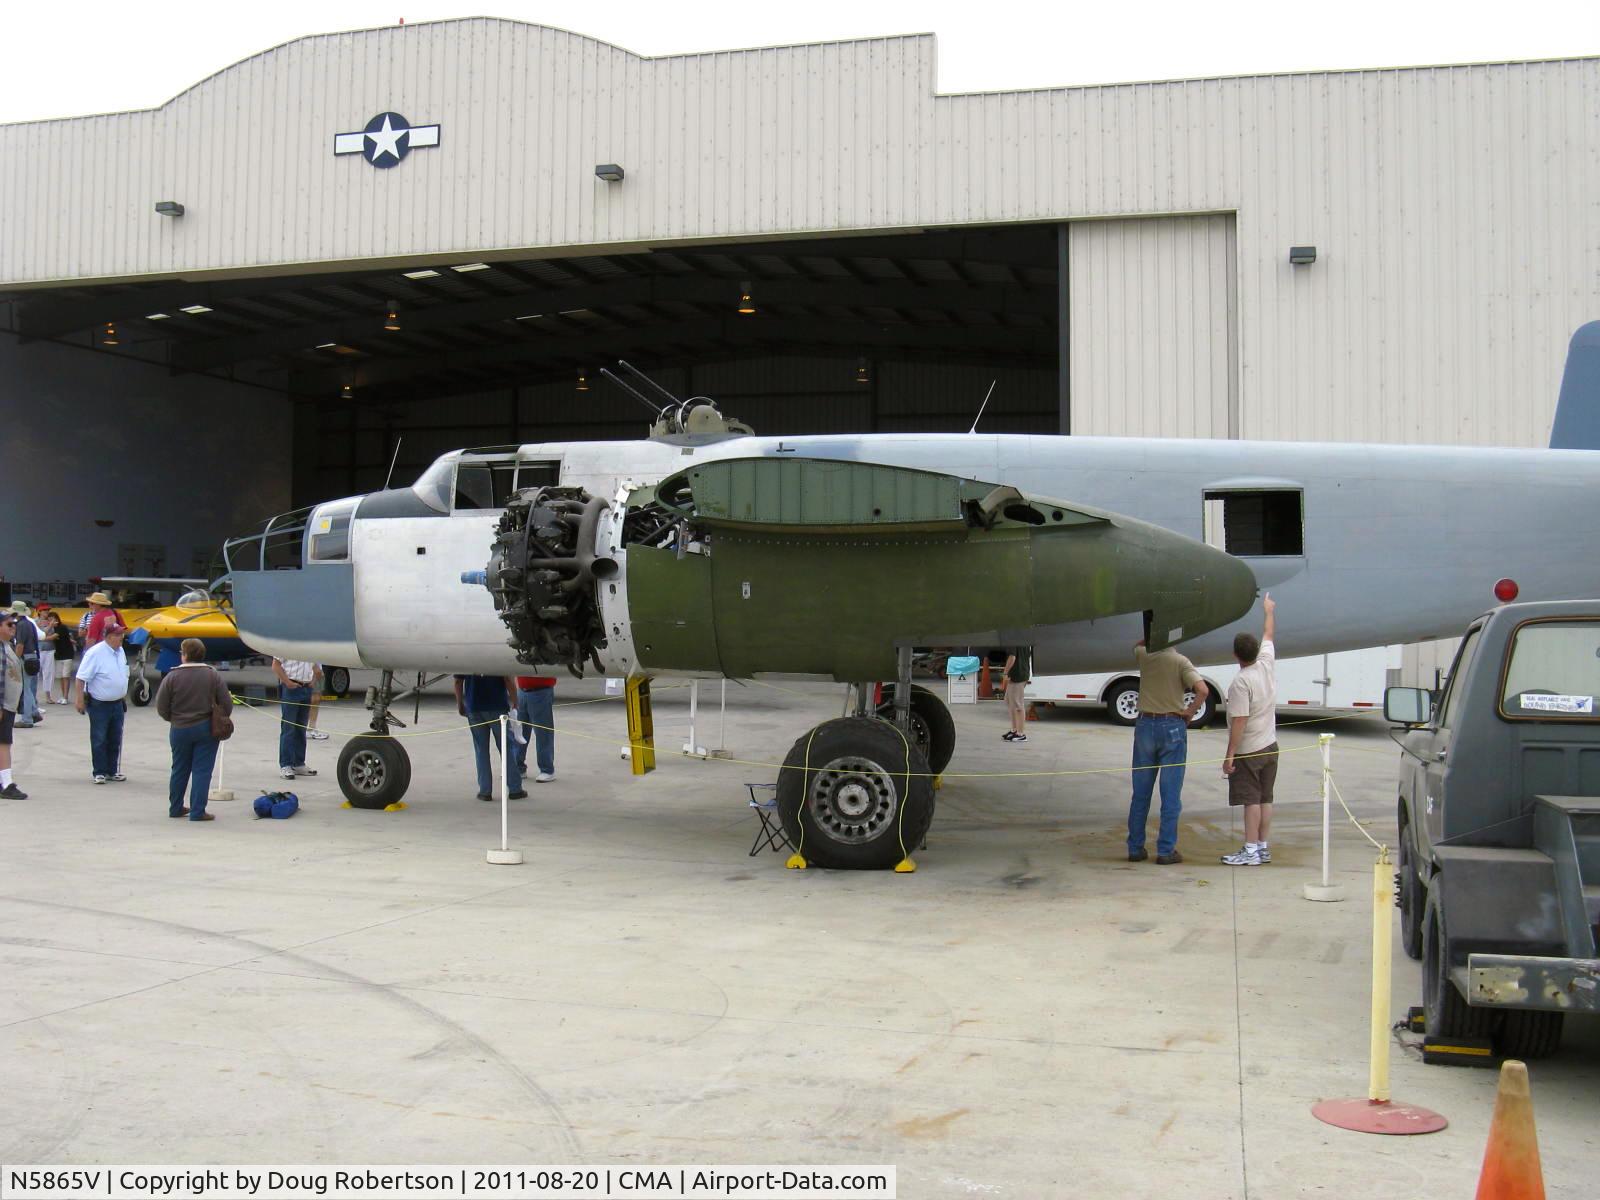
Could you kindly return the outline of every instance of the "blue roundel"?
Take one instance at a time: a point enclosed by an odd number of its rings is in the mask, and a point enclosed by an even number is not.
[[[363,155],[367,162],[377,168],[390,168],[399,164],[410,151],[410,124],[402,115],[392,112],[382,112],[371,118],[363,130]]]

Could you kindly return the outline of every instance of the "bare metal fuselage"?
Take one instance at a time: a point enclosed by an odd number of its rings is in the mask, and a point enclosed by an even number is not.
[[[1600,452],[996,435],[830,435],[525,445],[517,456],[525,462],[559,463],[559,481],[610,498],[621,482],[651,483],[695,463],[730,457],[787,456],[869,462],[961,475],[1130,516],[1202,540],[1207,492],[1299,492],[1303,499],[1303,553],[1245,557],[1259,584],[1279,601],[1279,651],[1286,656],[1451,636],[1491,602],[1495,580],[1510,576],[1528,599],[1575,599],[1595,593],[1595,530],[1585,502],[1600,486]],[[486,589],[462,586],[461,573],[484,569],[498,514],[493,509],[410,515],[375,494],[359,506],[350,528],[350,560],[235,579],[240,626],[250,644],[273,653],[353,666],[507,674],[517,666]],[[1037,671],[1059,674],[1121,666],[1141,629],[1136,615],[1050,627],[996,627],[961,631],[975,644],[1034,643]],[[1225,660],[1235,631],[1260,623],[1253,615],[1183,643],[1198,663]]]

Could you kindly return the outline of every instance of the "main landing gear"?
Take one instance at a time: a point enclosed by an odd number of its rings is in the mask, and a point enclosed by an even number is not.
[[[888,869],[909,863],[913,851],[921,846],[935,814],[933,775],[949,763],[955,739],[953,718],[934,692],[910,684],[910,648],[901,648],[893,698],[872,706],[873,683],[856,684],[856,714],[824,722],[798,739],[787,756],[778,778],[777,799],[782,825],[797,854],[812,866],[851,869]]]
[[[390,705],[427,685],[425,677],[419,674],[417,688],[398,693],[394,689],[394,671],[383,671],[379,684],[368,695],[368,707],[372,710],[371,734],[349,738],[340,754],[337,765],[338,784],[352,808],[382,810],[399,803],[409,787],[412,772],[409,756],[401,744],[390,735],[390,724],[405,726],[390,710]]]

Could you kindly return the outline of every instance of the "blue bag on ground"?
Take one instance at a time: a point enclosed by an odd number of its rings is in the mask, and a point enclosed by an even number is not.
[[[298,811],[299,803],[297,795],[292,792],[266,792],[256,798],[253,806],[256,818],[288,819]]]

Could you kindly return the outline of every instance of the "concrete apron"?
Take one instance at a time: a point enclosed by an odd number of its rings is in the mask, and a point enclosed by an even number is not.
[[[31,799],[0,806],[6,844],[0,939],[0,1161],[18,1162],[630,1163],[895,1163],[902,1197],[1470,1195],[1493,1103],[1495,1074],[1426,1066],[1396,1047],[1392,1094],[1447,1114],[1451,1128],[1429,1138],[1383,1139],[1334,1131],[1309,1115],[1317,1099],[1365,1094],[1371,849],[1340,820],[1334,870],[1353,900],[1313,905],[1299,895],[1320,867],[1314,750],[1284,757],[1270,867],[1229,869],[1216,861],[1242,838],[1214,762],[1189,769],[1178,867],[1124,861],[1127,773],[947,780],[916,875],[784,871],[782,855],[745,856],[756,826],[742,781],[775,778],[775,768],[683,758],[688,690],[656,687],[657,772],[637,780],[619,758],[624,713],[595,680],[558,686],[557,778],[512,807],[511,840],[525,866],[487,866],[483,851],[499,842],[499,807],[475,801],[469,737],[447,699],[425,699],[406,812],[346,811],[331,776],[342,732],[365,726],[358,700],[328,704],[295,819],[253,822],[249,801],[276,779],[276,710],[238,714],[226,781],[239,797],[206,826],[166,818],[167,730],[150,708],[129,712],[123,784],[90,785],[86,721],[60,706],[15,742],[16,778]],[[1002,742],[1003,705],[959,706],[954,774],[1122,767],[1132,737],[1093,714],[1044,714],[1021,746]],[[1531,1067],[1545,1173],[1552,1195],[1589,1186],[1600,1038],[1572,1022],[1561,1057]],[[734,758],[776,764],[806,727],[841,711],[837,688],[731,688],[726,740]],[[1343,792],[1380,840],[1393,839],[1395,754],[1378,722],[1350,720],[1283,731],[1285,747],[1309,747],[1329,727]],[[1393,1016],[1421,1000],[1418,970],[1395,950]],[[1220,759],[1223,733],[1191,736],[1193,759]],[[702,706],[699,743],[716,733]]]

